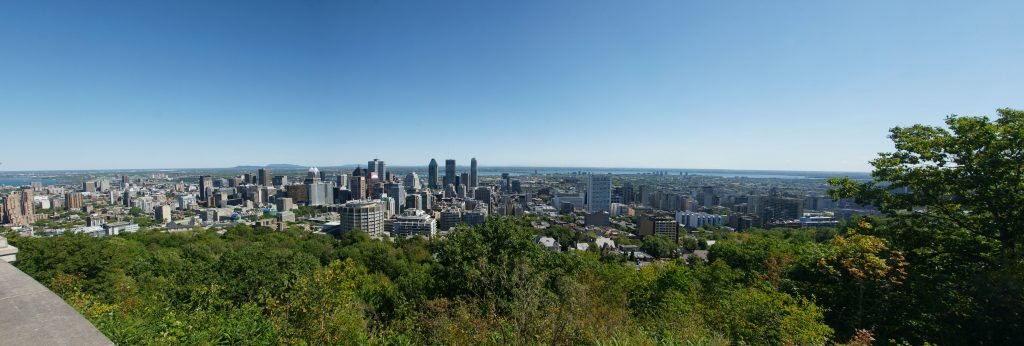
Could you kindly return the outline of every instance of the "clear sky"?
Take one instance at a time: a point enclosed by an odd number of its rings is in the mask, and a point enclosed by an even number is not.
[[[467,1],[31,1],[0,1],[0,170],[217,167],[273,163],[332,165],[364,162],[376,156],[394,165],[426,165],[430,158],[480,159],[480,165],[701,168],[867,171],[867,161],[892,147],[886,137],[888,127],[918,123],[940,124],[945,114],[993,115],[999,107],[1024,108],[1024,30],[1020,23],[1024,1]]]

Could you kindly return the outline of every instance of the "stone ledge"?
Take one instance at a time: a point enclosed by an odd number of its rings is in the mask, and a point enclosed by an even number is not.
[[[58,296],[33,279],[5,261],[0,261],[0,336],[0,345],[113,345],[113,343],[100,332],[87,320]]]

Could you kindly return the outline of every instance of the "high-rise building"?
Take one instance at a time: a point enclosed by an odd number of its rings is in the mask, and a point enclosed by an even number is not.
[[[420,191],[422,209],[425,210],[431,210],[433,206],[433,195],[430,193],[426,191]]]
[[[387,177],[386,167],[384,161],[379,160],[375,158],[375,159],[368,161],[367,168],[369,173],[376,173],[377,179],[381,180],[385,180]],[[372,178],[372,174],[370,175]]]
[[[509,173],[502,173],[501,176],[501,188],[502,192],[507,192],[505,193],[511,192],[511,177]]]
[[[82,191],[87,192],[96,192],[96,185],[94,181],[85,181],[84,183],[83,181],[83,186]]]
[[[387,195],[395,200],[396,204],[400,203],[404,203],[405,199],[405,192],[404,188],[401,183],[386,183],[385,188]],[[401,210],[401,208],[397,208],[395,209]]]
[[[449,208],[442,211],[441,210],[439,226],[442,231],[447,231],[454,227],[460,222],[462,218],[462,214],[461,210],[453,208]]]
[[[344,174],[340,174],[340,175],[336,177],[336,184],[338,188],[343,189],[348,189],[349,180],[348,179],[348,175]]]
[[[469,186],[472,187],[477,187],[478,185],[478,166],[476,158],[472,158],[471,160],[470,175]]]
[[[277,198],[276,201],[276,205],[277,211],[282,212],[290,210],[294,207],[293,201],[291,198],[283,197],[281,198]]]
[[[460,173],[459,183],[464,186],[468,186],[470,177],[468,173],[462,173],[461,175]]]
[[[456,180],[456,161],[453,159],[448,159],[444,162],[446,162],[444,181],[443,182],[446,187],[450,184],[454,185]]]
[[[160,205],[154,208],[155,219],[163,223],[171,222],[171,215],[172,208],[168,205]]]
[[[278,187],[288,185],[288,177],[286,176],[280,175],[282,176],[274,176],[273,179],[273,185]]]
[[[428,188],[435,189],[439,188],[438,179],[438,165],[435,159],[431,159],[431,160],[428,166]]]
[[[312,167],[308,170],[306,178],[304,181],[305,184],[309,184],[318,183],[321,181],[321,175],[320,170],[316,167]]]
[[[612,185],[610,174],[590,174],[588,180],[586,202],[588,213],[610,212]]]
[[[373,200],[354,200],[343,204],[340,208],[340,228],[342,232],[346,232],[357,229],[364,231],[371,236],[378,237],[383,235],[384,229],[385,206],[381,201]]]
[[[330,200],[333,200],[333,193],[328,193],[330,190],[325,183],[321,182],[317,182],[315,183],[307,184],[308,197],[307,201],[307,205],[312,206],[319,206],[328,204],[328,195],[330,195]]]
[[[367,196],[367,186],[365,178],[362,176],[355,176],[355,175],[349,178],[349,189],[352,193],[351,198],[355,200],[365,199]]]
[[[421,186],[417,173],[413,172],[410,172],[405,175],[403,183],[407,191],[414,192],[419,190]]]
[[[270,178],[270,174],[269,169],[265,168],[262,168],[258,169],[258,185],[266,186],[272,183],[272,181]]]
[[[65,194],[65,206],[66,210],[78,210],[82,208],[84,204],[83,198],[81,194],[77,192],[70,192]]]
[[[660,235],[664,236],[673,241],[678,242],[678,224],[674,218],[669,216],[664,216],[646,215],[639,218],[638,232],[640,236]]]
[[[96,182],[96,187],[97,191],[102,192],[106,192],[110,191],[110,181],[106,179],[104,179]]]
[[[406,196],[405,203],[405,209],[416,209],[425,210],[422,201],[422,196],[418,194],[410,194]]]
[[[202,205],[206,205],[209,199],[209,194],[213,188],[212,183],[212,177],[203,175],[205,176],[200,176],[199,183],[199,195]]]
[[[5,222],[13,225],[26,226],[35,221],[34,212],[34,199],[32,190],[29,186],[18,191],[14,191],[9,194],[5,200],[4,207]]]

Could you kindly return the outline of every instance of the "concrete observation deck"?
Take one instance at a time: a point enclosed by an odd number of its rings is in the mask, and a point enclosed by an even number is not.
[[[114,344],[87,320],[57,295],[4,260],[0,260],[0,346],[17,345],[112,345]]]

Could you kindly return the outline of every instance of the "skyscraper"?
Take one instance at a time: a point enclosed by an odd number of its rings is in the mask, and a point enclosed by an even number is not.
[[[395,200],[396,204],[400,204],[404,203],[405,199],[405,191],[403,185],[400,183],[386,183],[385,188],[387,195]],[[396,209],[400,210],[403,208],[398,208]]]
[[[471,160],[470,175],[469,186],[472,187],[477,187],[478,185],[478,167],[476,158],[472,158]]]
[[[318,183],[321,181],[321,175],[319,169],[315,167],[311,167],[307,172],[307,176],[304,182],[305,184],[309,184]]]
[[[612,187],[611,182],[611,175],[607,174],[590,174],[587,186],[587,210],[590,213],[605,212],[610,212],[611,196]]]
[[[386,180],[386,169],[384,161],[379,160],[375,158],[371,161],[368,161],[368,172],[377,172],[377,180]]]
[[[428,187],[432,189],[436,189],[439,187],[438,182],[438,165],[435,159],[431,159],[431,160],[428,166]]]
[[[272,181],[270,177],[270,174],[269,169],[265,168],[262,168],[258,169],[258,185],[267,186],[272,183]]]
[[[416,172],[410,172],[406,174],[404,180],[404,184],[405,188],[412,191],[416,191],[420,189],[420,184],[419,177]]]
[[[206,205],[209,198],[209,193],[212,188],[212,177],[203,175],[199,177],[199,194],[202,205]]]
[[[352,193],[352,198],[356,200],[364,199],[367,195],[366,190],[367,188],[365,179],[361,176],[355,176],[355,175],[349,178],[349,189]]]
[[[455,184],[456,176],[456,161],[453,159],[446,159],[446,169],[443,183],[446,187],[450,184]]]

